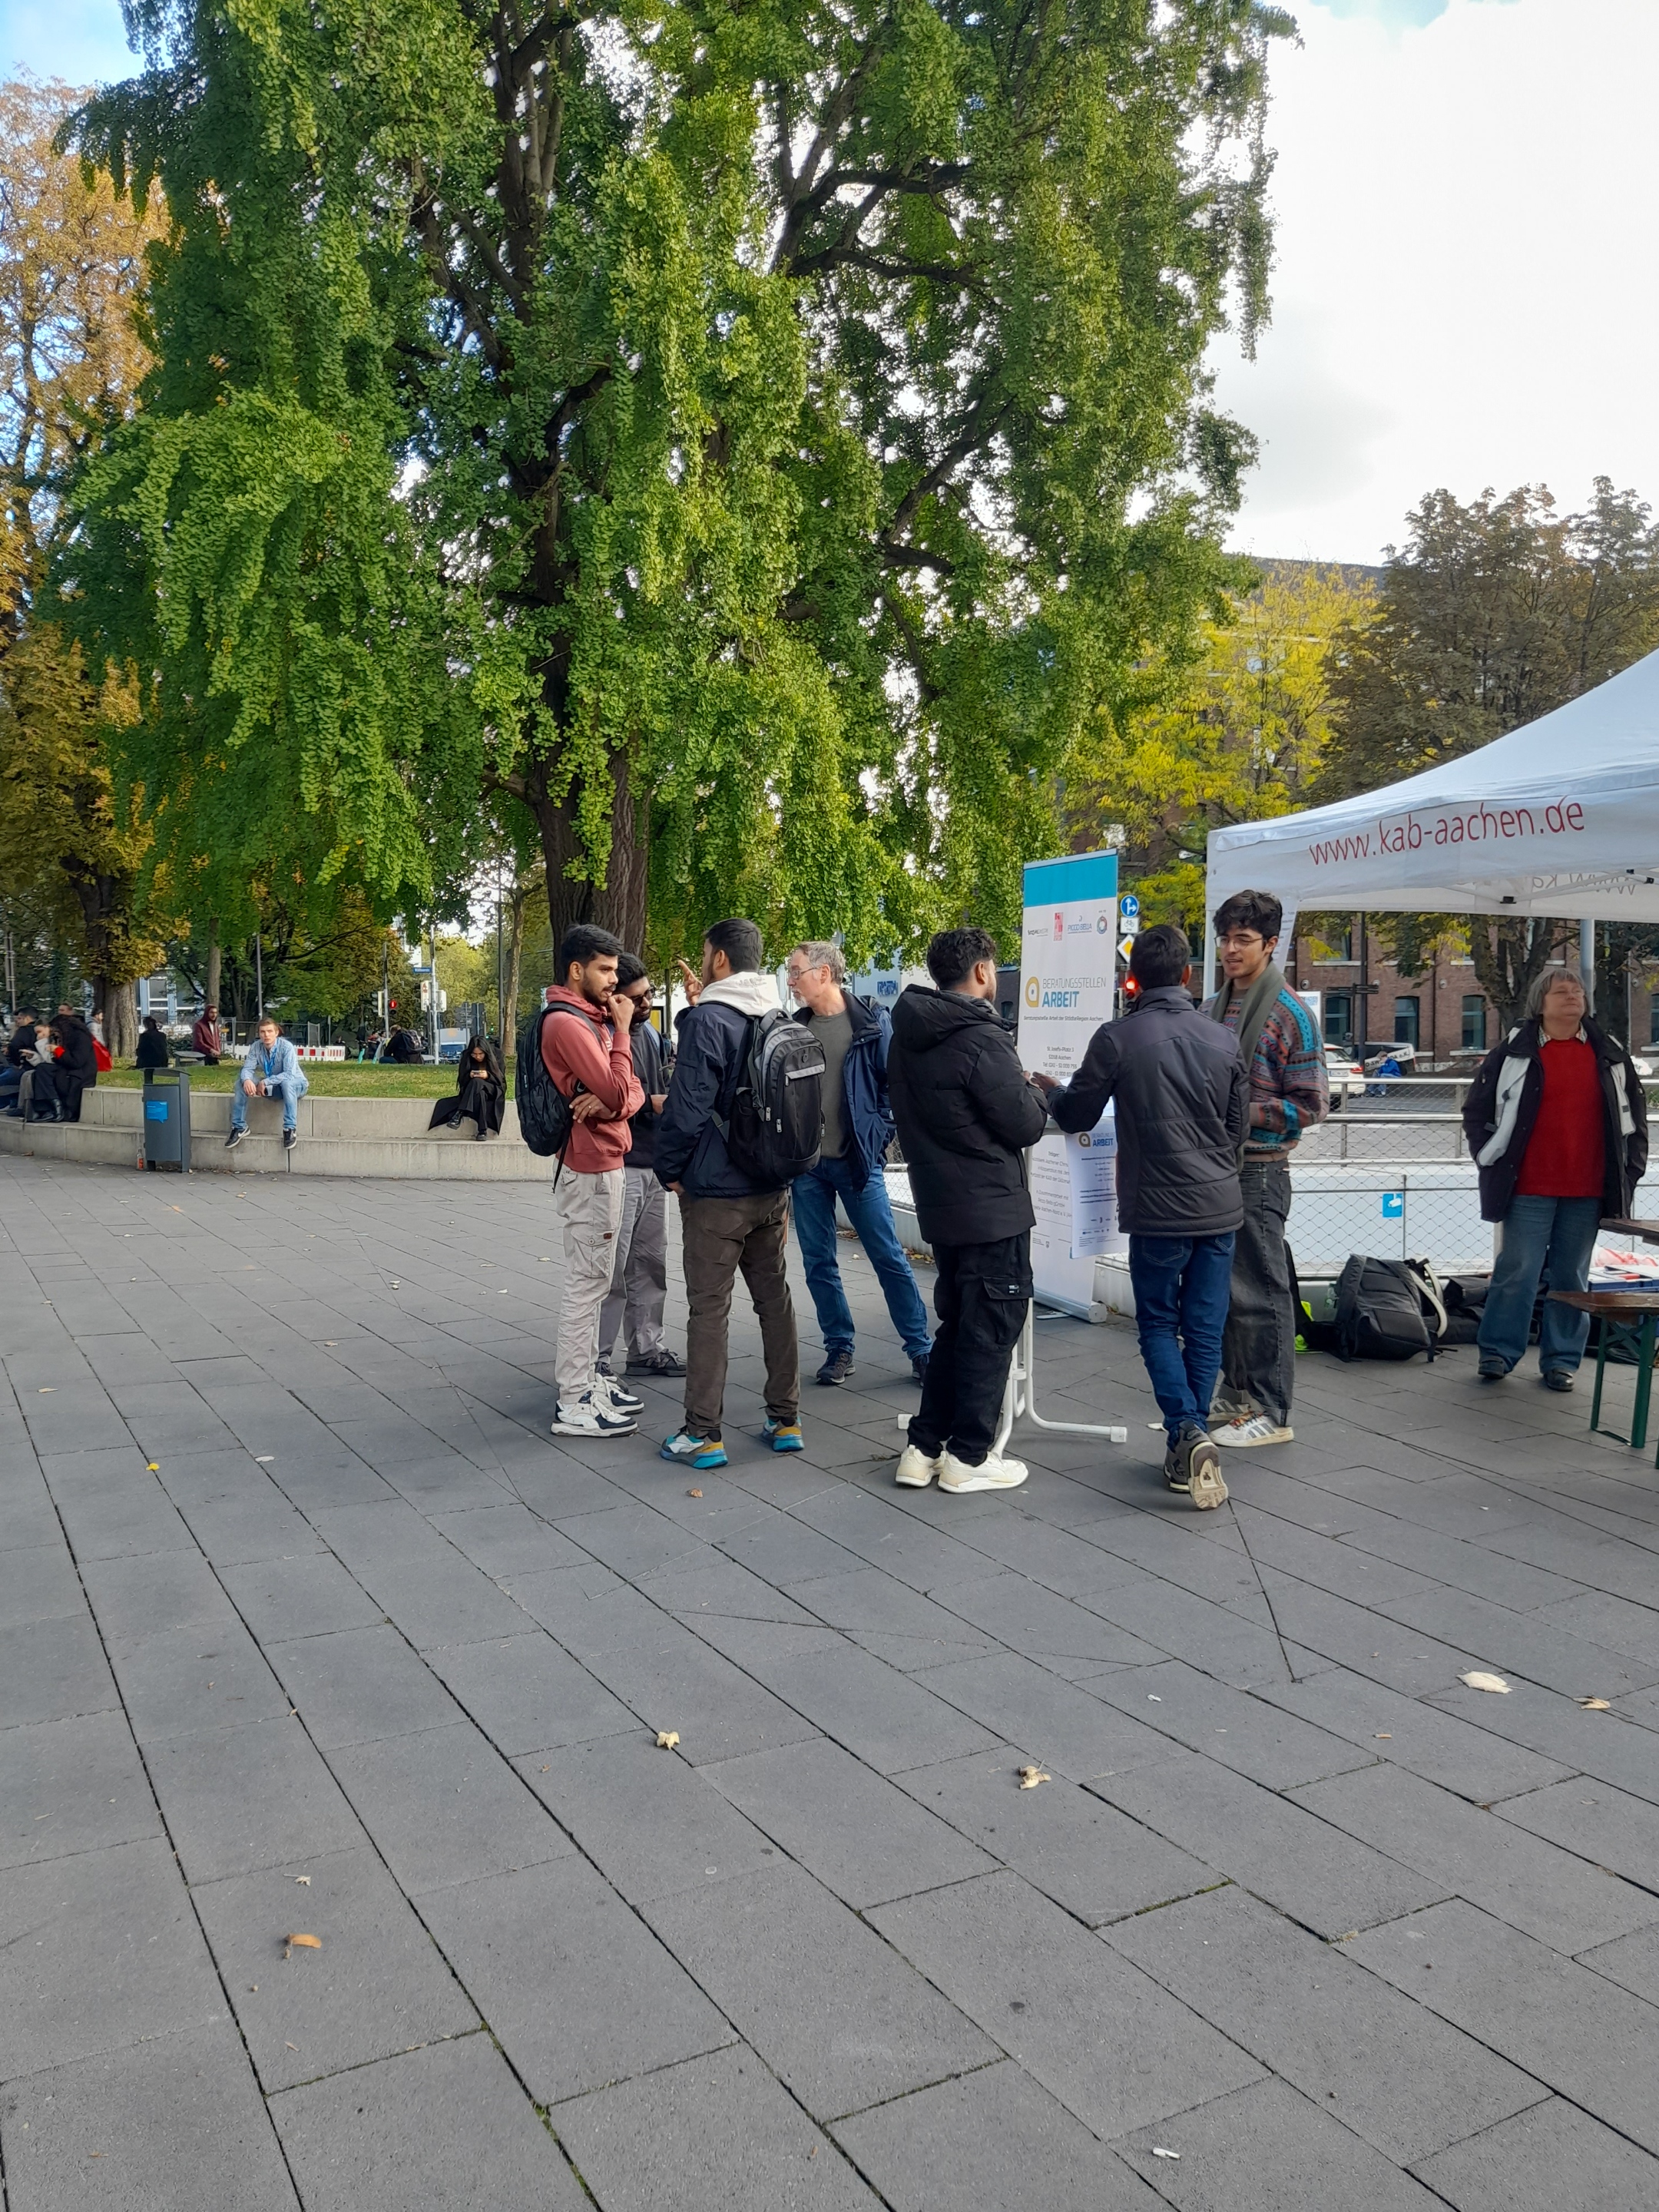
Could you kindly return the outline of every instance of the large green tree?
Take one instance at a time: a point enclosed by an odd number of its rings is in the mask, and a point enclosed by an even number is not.
[[[526,10],[514,0],[129,0],[147,70],[85,110],[80,144],[143,194],[160,186],[174,225],[151,295],[160,358],[142,412],[85,476],[65,583],[88,646],[156,672],[131,758],[176,809],[180,844],[250,866],[261,814],[308,825],[318,871],[356,876],[382,904],[434,902],[461,875],[479,801],[525,809],[542,851],[552,926],[590,915],[668,950],[713,913],[747,908],[779,933],[842,927],[855,951],[908,937],[945,911],[1012,921],[1020,858],[1055,844],[1054,782],[1079,734],[1149,653],[1176,646],[1231,575],[1218,548],[1251,441],[1208,407],[1204,349],[1231,313],[1249,331],[1265,307],[1265,51],[1289,19],[1256,0],[563,0]]]
[[[1645,502],[1598,477],[1588,509],[1564,515],[1541,485],[1463,503],[1443,488],[1411,512],[1407,544],[1391,553],[1371,618],[1340,632],[1333,648],[1334,737],[1326,750],[1316,796],[1328,799],[1372,789],[1467,753],[1563,705],[1659,646],[1659,535]],[[1518,1018],[1530,983],[1565,939],[1565,928],[1550,922],[1421,915],[1375,916],[1370,925],[1408,972],[1425,972],[1434,945],[1452,928],[1466,933],[1478,980],[1506,1024]]]

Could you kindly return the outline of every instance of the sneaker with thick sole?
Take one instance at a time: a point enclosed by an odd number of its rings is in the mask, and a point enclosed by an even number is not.
[[[817,1383],[825,1386],[839,1386],[855,1372],[853,1353],[850,1349],[838,1349],[830,1353],[816,1375]]]
[[[1267,1414],[1258,1413],[1218,1426],[1211,1431],[1212,1441],[1218,1445],[1235,1449],[1282,1444],[1293,1441],[1294,1431],[1290,1426],[1275,1425]]]
[[[1196,1510],[1212,1510],[1226,1502],[1229,1492],[1220,1471],[1219,1459],[1212,1437],[1200,1431],[1183,1437],[1176,1455],[1183,1462],[1187,1478],[1183,1486]]]
[[[1571,1392],[1574,1388],[1574,1377],[1571,1372],[1559,1369],[1544,1370],[1541,1379],[1546,1388],[1557,1392]]]
[[[895,1483],[905,1486],[925,1487],[932,1485],[939,1471],[939,1455],[929,1455],[915,1445],[908,1443],[899,1457],[895,1475]]]
[[[282,1140],[284,1150],[293,1150],[297,1141],[297,1128],[283,1128]]]
[[[634,1433],[637,1425],[632,1418],[616,1411],[591,1389],[573,1404],[559,1403],[550,1426],[552,1434],[597,1437],[621,1437]]]
[[[246,1134],[246,1125],[232,1127],[226,1141],[226,1149],[231,1149],[236,1147],[243,1141]]]
[[[993,1455],[978,1465],[968,1465],[946,1449],[941,1453],[939,1462],[938,1485],[941,1491],[959,1495],[980,1491],[1012,1489],[1025,1483],[1029,1472],[1024,1462]]]
[[[687,1371],[684,1361],[665,1347],[647,1354],[629,1356],[627,1364],[627,1372],[664,1377],[683,1377]]]
[[[593,1388],[595,1395],[608,1402],[613,1411],[628,1415],[636,1416],[644,1410],[644,1401],[626,1389],[613,1377],[599,1370],[595,1376]]]
[[[726,1466],[729,1462],[720,1437],[698,1437],[683,1429],[665,1440],[659,1449],[659,1458],[700,1471],[704,1471]]]
[[[789,1423],[776,1420],[769,1416],[764,1420],[762,1437],[774,1452],[780,1453],[799,1452],[804,1449],[804,1437],[799,1421]]]

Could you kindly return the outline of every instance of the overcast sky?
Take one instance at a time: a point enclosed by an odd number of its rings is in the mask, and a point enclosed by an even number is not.
[[[1373,562],[1404,534],[1407,509],[1443,483],[1462,496],[1545,481],[1565,507],[1583,502],[1596,472],[1659,499],[1659,422],[1652,366],[1659,326],[1659,194],[1653,190],[1652,101],[1659,75],[1659,0],[1288,0],[1301,23],[1302,46],[1275,49],[1270,137],[1279,155],[1273,191],[1279,233],[1273,319],[1252,365],[1218,347],[1219,399],[1264,441],[1236,538],[1257,553]],[[0,0],[0,65],[84,81],[125,74],[130,65],[116,0]]]

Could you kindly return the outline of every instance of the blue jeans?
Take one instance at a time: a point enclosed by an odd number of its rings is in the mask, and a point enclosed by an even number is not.
[[[1524,1357],[1539,1284],[1547,1265],[1551,1290],[1583,1291],[1588,1286],[1589,1265],[1601,1215],[1601,1199],[1516,1195],[1504,1220],[1501,1246],[1495,1262],[1477,1339],[1479,1352],[1501,1358],[1510,1370]],[[1546,1300],[1542,1309],[1539,1353],[1540,1370],[1572,1372],[1579,1365],[1589,1330],[1589,1316]]]
[[[1132,1235],[1129,1239],[1129,1264],[1140,1352],[1172,1447],[1185,1425],[1207,1429],[1209,1411],[1220,1368],[1223,1335],[1228,1313],[1236,1232],[1192,1238]]]
[[[273,1077],[265,1080],[264,1089],[267,1095],[280,1095],[283,1104],[283,1127],[286,1131],[297,1126],[297,1102],[307,1087],[303,1078]],[[246,1127],[249,1100],[239,1076],[234,1091],[230,1121],[234,1129]]]
[[[890,1316],[907,1355],[913,1358],[929,1351],[930,1339],[926,1307],[896,1231],[884,1175],[878,1165],[860,1188],[854,1188],[853,1172],[842,1158],[823,1159],[792,1185],[793,1205],[806,1279],[826,1353],[854,1348],[854,1324],[842,1283],[837,1258],[836,1200],[838,1196],[879,1280]]]

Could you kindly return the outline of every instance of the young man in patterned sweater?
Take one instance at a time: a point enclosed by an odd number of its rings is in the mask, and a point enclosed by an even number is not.
[[[1235,1245],[1221,1376],[1211,1433],[1218,1446],[1239,1448],[1291,1442],[1296,1328],[1285,1232],[1291,1201],[1289,1156],[1304,1131],[1322,1121],[1329,1110],[1328,1078],[1318,1027],[1309,1008],[1289,988],[1273,957],[1283,920],[1280,902],[1267,892],[1244,890],[1225,901],[1214,921],[1225,981],[1202,1011],[1235,1032],[1249,1077],[1249,1115],[1241,1176],[1244,1216]]]

